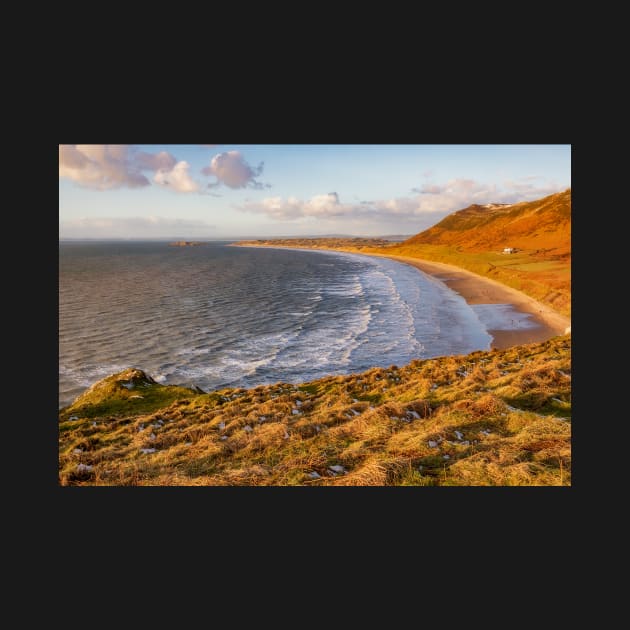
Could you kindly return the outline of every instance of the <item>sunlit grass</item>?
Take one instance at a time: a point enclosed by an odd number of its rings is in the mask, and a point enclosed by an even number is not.
[[[228,389],[206,394],[155,384],[138,370],[129,370],[101,381],[69,407],[60,411],[59,480],[64,485],[571,485],[571,337],[558,337],[543,343],[460,356],[414,361],[405,367],[375,368],[361,374],[329,377],[296,386],[282,383],[251,389]],[[132,394],[146,397],[129,399]]]

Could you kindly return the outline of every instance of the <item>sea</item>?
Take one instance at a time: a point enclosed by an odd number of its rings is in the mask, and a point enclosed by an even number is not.
[[[470,352],[490,348],[489,324],[496,328],[515,313],[497,309],[474,309],[444,284],[413,267],[395,261],[348,253],[231,246],[229,242],[216,241],[199,246],[175,247],[166,242],[59,242],[59,407],[66,406],[95,381],[129,367],[139,368],[162,384],[194,385],[206,391],[227,387],[248,387],[279,382],[297,383],[325,376],[360,372],[375,366],[404,365],[412,360]]]

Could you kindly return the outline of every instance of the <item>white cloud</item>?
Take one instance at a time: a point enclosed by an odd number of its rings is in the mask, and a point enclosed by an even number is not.
[[[104,190],[123,187],[135,188],[150,185],[150,181],[142,171],[154,171],[153,181],[158,184],[165,185],[178,192],[195,192],[199,190],[199,185],[193,181],[188,172],[190,166],[184,161],[177,162],[176,158],[165,150],[154,154],[136,150],[126,145],[59,145],[59,177],[69,178],[82,186],[99,190]]]
[[[263,188],[263,185],[254,179],[261,174],[264,166],[262,162],[255,168],[251,167],[245,160],[239,151],[234,150],[215,155],[211,160],[210,165],[202,169],[203,174],[216,177],[216,182],[209,185],[211,187],[217,186],[223,184],[231,188],[236,189],[249,187],[258,189]]]
[[[414,189],[422,198],[421,207],[449,210],[450,211],[462,208],[472,204],[504,203],[509,204],[536,199],[559,191],[564,188],[554,182],[543,181],[538,185],[531,183],[534,179],[545,179],[537,176],[531,176],[515,181],[505,181],[502,186],[484,184],[470,179],[452,179],[442,185],[426,184],[419,189]]]
[[[152,182],[181,193],[201,192],[201,185],[190,176],[190,165],[185,161],[179,161],[165,150],[154,154],[138,150],[128,145],[59,145],[59,177],[69,179],[81,186],[98,190],[105,190],[124,187],[135,188],[151,185],[151,180],[145,175],[146,171],[153,171]],[[201,170],[204,174],[214,176],[217,180],[207,186],[212,188],[222,184],[233,189],[248,188],[261,189],[266,186],[255,179],[264,171],[262,162],[255,168],[249,165],[238,150],[215,155],[212,159],[210,165]],[[210,147],[215,145],[201,145]]]
[[[82,186],[102,190],[124,187],[136,188],[149,185],[149,181],[141,172],[140,166],[134,163],[130,156],[127,145],[59,145],[59,176],[73,180]]]
[[[276,220],[293,220],[302,218],[327,219],[339,217],[354,218],[365,218],[378,219],[400,217],[412,217],[422,212],[416,200],[408,198],[398,198],[384,201],[353,203],[341,203],[337,192],[317,195],[305,201],[292,197],[285,200],[281,197],[266,198],[259,202],[247,202],[238,209],[256,213],[262,213]]]
[[[356,207],[351,204],[340,204],[337,193],[333,192],[327,194],[317,195],[306,201],[299,200],[295,197],[290,197],[285,200],[281,197],[274,197],[266,198],[259,202],[253,202],[245,203],[240,209],[264,214],[278,220],[295,219],[304,217],[325,218],[352,215]]]
[[[247,202],[238,208],[250,212],[265,214],[274,220],[297,220],[302,219],[344,217],[352,219],[372,219],[378,221],[397,219],[408,221],[431,215],[445,215],[473,204],[504,203],[510,204],[538,198],[560,191],[561,187],[552,182],[545,183],[537,186],[527,181],[507,181],[501,188],[467,179],[453,179],[441,185],[435,184],[425,184],[421,187],[412,190],[413,196],[355,203],[341,203],[336,192],[315,196],[305,201],[292,197],[285,200],[281,197],[266,198],[259,202]]]
[[[179,192],[197,192],[199,189],[199,184],[192,179],[189,173],[190,165],[185,161],[179,161],[169,170],[165,169],[161,169],[156,172],[153,180],[156,184],[169,187],[169,189]]]
[[[60,222],[60,238],[127,238],[193,236],[210,236],[216,226],[201,220],[179,219],[156,216],[149,216],[145,217],[83,217]]]

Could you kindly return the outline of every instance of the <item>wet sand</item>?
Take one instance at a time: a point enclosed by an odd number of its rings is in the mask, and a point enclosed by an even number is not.
[[[530,314],[539,327],[535,328],[508,330],[487,330],[493,338],[491,346],[497,349],[503,349],[516,345],[544,341],[554,336],[564,334],[565,329],[571,325],[571,320],[545,305],[517,290],[490,279],[452,265],[442,263],[426,261],[408,257],[378,255],[411,265],[443,282],[451,289],[459,294],[470,304],[510,304],[518,312]]]

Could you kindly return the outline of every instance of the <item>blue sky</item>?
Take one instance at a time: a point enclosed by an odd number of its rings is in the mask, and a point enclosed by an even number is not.
[[[450,213],[474,203],[514,203],[538,198],[571,187],[570,145],[59,145],[59,206],[60,238],[224,238],[337,234],[368,236],[416,233],[434,224]]]

